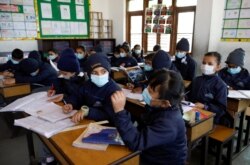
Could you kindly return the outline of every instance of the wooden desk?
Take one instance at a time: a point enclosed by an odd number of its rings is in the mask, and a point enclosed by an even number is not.
[[[201,110],[197,110],[199,111],[204,115],[207,117],[202,119],[196,122],[192,123],[186,123],[186,132],[188,144],[188,161],[190,161],[191,154],[191,150],[192,146],[197,140],[202,139],[202,148],[203,146],[202,153],[201,164],[206,164],[207,160],[208,139],[209,134],[213,128],[213,121],[215,114],[208,111]],[[127,98],[126,107],[125,107],[135,118],[139,118],[142,113],[145,113],[145,109],[144,106],[146,106],[137,100],[135,100]],[[184,114],[190,118],[195,115],[195,110],[192,110]]]
[[[139,155],[138,157],[139,152],[131,152],[127,147],[123,146],[121,146],[109,145],[106,151],[99,151],[95,150],[85,149],[74,147],[72,145],[73,141],[78,138],[85,128],[81,128],[83,129],[71,130],[73,131],[64,132],[57,134],[48,139],[42,136],[38,135],[45,145],[49,148],[52,153],[60,163],[64,165],[71,164],[79,165],[84,164],[93,164],[97,165],[108,164],[132,164],[134,165],[139,164]],[[90,120],[85,120],[80,124],[86,124],[90,122]]]
[[[243,135],[244,119],[245,112],[247,108],[248,108],[250,104],[250,100],[248,99],[240,99],[228,98],[227,101],[227,109],[229,112],[229,113],[233,114],[234,120],[234,127],[236,126],[236,122],[238,117],[238,114],[240,114],[239,119],[238,131],[237,140],[237,144],[235,153],[236,155],[241,152],[242,148],[242,139]]]
[[[183,80],[184,86],[186,89],[191,83],[191,81],[185,80]]]
[[[30,84],[25,83],[15,84],[9,85],[5,85],[2,83],[0,83],[0,94],[2,94],[4,98],[8,98],[17,96],[29,94],[31,91],[31,89]]]
[[[111,75],[112,79],[116,81],[123,80],[127,80],[127,77],[124,71],[117,71],[111,70]]]

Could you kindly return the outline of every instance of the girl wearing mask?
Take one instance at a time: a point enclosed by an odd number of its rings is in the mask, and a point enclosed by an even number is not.
[[[229,54],[226,61],[227,67],[224,68],[219,71],[219,75],[224,81],[228,86],[230,89],[239,90],[245,90],[249,88],[247,87],[250,82],[248,76],[249,78],[249,73],[247,69],[243,68],[244,64],[244,60],[245,52],[242,48],[237,48],[239,49],[236,49]]]
[[[80,67],[83,72],[84,70],[84,66],[86,61],[88,57],[88,55],[84,46],[78,46],[76,49],[76,56],[80,64]]]
[[[132,50],[132,56],[136,59],[138,63],[144,62],[143,55],[143,50],[142,50],[140,45],[136,44]]]
[[[86,63],[86,70],[90,79],[83,84],[81,88],[77,91],[78,95],[73,95],[71,100],[67,104],[63,106],[63,112],[68,113],[75,109],[81,109],[72,117],[72,121],[77,122],[81,120],[86,117],[86,118],[91,119],[96,121],[105,120],[109,120],[112,124],[114,121],[114,113],[113,108],[111,102],[111,96],[115,91],[120,90],[119,86],[110,77],[110,63],[108,57],[104,54],[97,53],[99,54],[94,54],[89,57]]]
[[[221,59],[221,55],[217,52],[209,52],[204,55],[201,67],[202,75],[195,78],[192,82],[188,88],[190,91],[187,96],[188,100],[195,103],[195,107],[202,109],[204,109],[212,112],[216,114],[214,121],[215,124],[223,124],[228,125],[231,119],[228,118],[227,113],[227,87],[225,83],[223,81],[217,74],[220,68]]]
[[[48,60],[49,62],[50,60],[55,63],[57,63],[59,59],[59,56],[56,50],[52,49],[48,51],[47,61]]]
[[[122,45],[119,49],[120,53],[120,57],[116,60],[115,65],[117,67],[121,66],[124,67],[130,67],[137,66],[137,62],[135,58],[134,58],[130,55],[131,51],[130,53],[130,48],[126,45]]]

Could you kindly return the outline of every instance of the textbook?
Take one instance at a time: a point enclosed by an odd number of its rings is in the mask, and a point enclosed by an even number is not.
[[[124,145],[124,144],[116,128],[114,127],[112,127],[102,126],[94,123],[90,123],[84,132],[74,141],[72,145],[76,147],[83,148],[98,150],[106,150],[109,144],[116,145]]]
[[[30,116],[20,119],[18,119],[14,121],[14,125],[23,127],[25,128],[33,131],[48,138],[58,133],[66,128],[76,125],[69,118],[53,123],[39,118],[34,116]]]
[[[135,83],[141,82],[147,80],[145,75],[142,69],[138,66],[136,66],[132,67],[124,68],[126,67],[120,67],[125,73],[127,75],[130,82]]]

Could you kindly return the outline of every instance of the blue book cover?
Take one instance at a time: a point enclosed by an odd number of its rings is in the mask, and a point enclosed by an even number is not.
[[[97,133],[93,133],[86,137],[82,138],[82,142],[87,143],[104,144],[109,144],[120,145],[124,145],[124,144],[118,133],[117,129],[107,128],[105,129],[104,129]]]

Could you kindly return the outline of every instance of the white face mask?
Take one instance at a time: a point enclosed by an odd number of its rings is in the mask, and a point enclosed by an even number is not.
[[[120,57],[126,57],[126,54],[124,53],[120,53]]]
[[[76,55],[79,60],[83,59],[85,55],[81,53],[76,53]]]
[[[215,73],[214,66],[209,65],[205,64],[206,65],[202,64],[201,67],[202,73],[205,75],[211,75]]]
[[[184,57],[185,57],[186,53],[187,52],[176,52],[176,57],[180,59]]]
[[[107,82],[108,84],[109,78],[109,73],[108,72],[103,75],[98,76],[98,75],[91,74],[91,82],[93,82],[96,86],[101,87],[105,85]]]
[[[54,55],[49,55],[48,58],[49,60],[53,60],[58,56]]]
[[[135,50],[135,54],[139,55],[141,52],[141,50]]]

